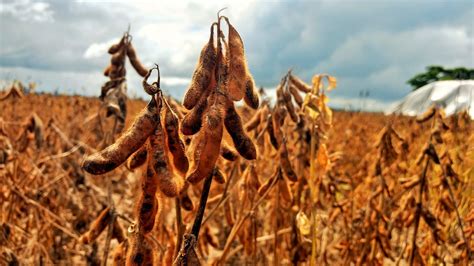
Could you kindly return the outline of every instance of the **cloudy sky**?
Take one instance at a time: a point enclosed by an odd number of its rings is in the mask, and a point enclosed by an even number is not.
[[[258,85],[272,90],[290,67],[308,83],[315,73],[328,73],[338,78],[338,88],[330,94],[332,106],[357,109],[361,107],[360,91],[368,91],[369,95],[365,102],[366,109],[381,110],[411,91],[406,81],[429,65],[438,64],[448,67],[474,67],[474,1],[407,0],[391,1],[376,0],[274,1],[157,1],[64,1],[0,0],[0,80],[18,79],[38,82],[40,90],[83,94],[95,96],[99,94],[101,84],[107,80],[101,73],[110,61],[106,49],[120,37],[130,23],[135,47],[140,58],[148,66],[159,62],[162,75],[162,87],[172,95],[181,99],[192,74],[199,52],[209,37],[209,26],[215,19],[217,9],[228,7],[224,12],[239,31],[244,41],[250,69]],[[145,96],[141,89],[139,76],[128,67],[129,92],[131,96]]]

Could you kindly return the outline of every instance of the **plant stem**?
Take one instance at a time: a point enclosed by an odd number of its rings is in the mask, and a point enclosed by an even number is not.
[[[473,258],[473,256],[469,243],[465,234],[463,225],[461,217],[459,212],[457,203],[453,193],[449,179],[444,169],[443,170],[443,176],[446,182],[448,189],[449,194],[454,205],[457,218],[461,230],[461,234],[466,245],[467,251],[467,256],[468,260]]]
[[[280,187],[279,182],[283,182],[282,180],[278,180],[277,182],[276,193],[274,209],[275,214],[274,237],[274,257],[273,259],[274,265],[279,265],[277,247],[278,249],[278,234],[279,220],[279,216],[280,200],[279,202],[280,194]],[[280,179],[279,177],[276,179]]]
[[[191,232],[195,237],[197,242],[199,234],[200,229],[204,214],[206,206],[210,188],[212,182],[213,176],[213,171],[205,180],[204,182],[199,205]]]
[[[107,265],[108,256],[110,247],[110,244],[112,237],[114,225],[115,219],[116,221],[115,207],[113,203],[112,194],[112,186],[111,182],[108,182],[107,186],[108,196],[107,194],[108,204],[111,207],[109,211],[110,219],[108,226],[108,227],[105,246],[104,248],[103,261],[102,265],[105,266]]]
[[[199,205],[193,225],[192,229],[190,234],[183,235],[183,239],[181,245],[176,247],[179,251],[172,265],[196,265],[189,261],[190,260],[196,263],[197,257],[195,251],[195,247],[196,247],[205,209],[214,172],[213,170],[210,175],[206,178],[204,182]]]
[[[414,231],[412,241],[412,247],[410,259],[410,266],[412,266],[413,265],[417,247],[416,244],[417,231],[418,231],[421,216],[422,208],[422,203],[423,193],[426,181],[426,176],[430,161],[430,157],[425,155],[426,159],[426,161],[421,178],[420,187],[418,198],[418,201],[416,207],[415,220]]]
[[[316,207],[315,200],[318,195],[316,195],[316,190],[314,182],[315,182],[315,167],[314,163],[315,155],[315,145],[314,126],[312,126],[311,129],[310,155],[310,175],[308,179],[309,186],[311,191],[310,190],[311,197],[310,201],[311,207],[311,234],[312,244],[310,262],[310,266],[316,266],[316,238],[317,240],[316,233]]]
[[[235,173],[237,169],[237,163],[232,169],[231,173],[228,180],[227,180],[221,197],[215,206],[208,214],[203,221],[202,224],[205,224],[212,216],[215,212],[228,198],[229,197],[228,192],[231,182]]]
[[[235,223],[230,232],[226,240],[226,243],[222,252],[221,257],[219,260],[219,264],[223,264],[229,253],[231,245],[238,232],[245,221],[256,209],[263,201],[272,189],[277,182],[279,178],[275,178],[268,189],[260,198],[251,208],[246,214],[238,218],[240,219]]]
[[[103,257],[103,264],[101,265],[106,266],[107,264],[108,257],[110,246],[110,244],[112,237],[114,225],[116,218],[115,211],[113,207],[108,211],[111,212],[111,217],[108,227],[107,233],[106,240]]]
[[[182,218],[181,207],[181,202],[178,196],[177,198],[176,196],[175,201],[176,219],[177,233],[177,237],[175,249],[173,257],[174,259],[176,258],[178,254],[183,240],[184,230],[184,226]]]

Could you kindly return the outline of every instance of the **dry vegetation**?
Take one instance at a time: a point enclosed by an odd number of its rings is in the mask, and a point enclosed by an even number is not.
[[[253,79],[247,68],[242,39],[226,17],[220,17],[218,22],[211,25],[209,41],[204,47],[182,105],[161,93],[158,66],[146,71],[136,57],[127,32],[121,40],[123,47],[111,47],[112,60],[111,67],[122,66],[126,53],[139,74],[145,77],[142,85],[151,98],[147,101],[129,100],[118,90],[122,105],[113,109],[106,96],[118,88],[123,88],[123,83],[107,88],[101,100],[82,97],[24,94],[21,89],[14,87],[3,92],[0,102],[0,231],[1,262],[5,264],[65,264],[166,265],[228,264],[233,265],[377,265],[470,264],[474,240],[474,124],[465,113],[446,118],[441,111],[432,109],[424,117],[414,118],[365,113],[333,112],[327,107],[326,91],[336,88],[336,79],[327,75],[315,75],[310,86],[288,71],[277,88],[276,103],[270,103],[263,90],[257,93]],[[158,70],[157,82],[150,83],[154,70]],[[221,24],[229,27],[227,38],[221,30]],[[236,106],[234,102],[243,100],[244,105]],[[117,129],[117,123],[123,120],[124,124]]]

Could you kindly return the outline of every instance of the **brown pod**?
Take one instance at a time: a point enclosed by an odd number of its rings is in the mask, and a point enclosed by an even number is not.
[[[117,66],[123,66],[125,63],[126,51],[123,49],[120,50],[120,51],[114,54],[113,55],[111,58],[111,64]]]
[[[112,86],[116,83],[113,81],[109,81],[107,82],[101,86],[101,93],[99,97],[102,100],[104,100],[105,97],[109,91],[110,90],[114,87]]]
[[[141,232],[136,232],[131,236],[127,254],[126,263],[127,266],[150,266],[154,265],[154,252],[152,244]]]
[[[125,266],[126,264],[126,256],[128,248],[128,240],[124,240],[126,241],[122,242],[115,248],[113,256],[113,266]]]
[[[291,101],[286,101],[285,99],[285,105],[289,115],[290,115],[291,120],[296,123],[299,123],[299,116],[295,108],[295,107]]]
[[[281,168],[279,167],[278,166],[276,170],[273,174],[270,178],[269,178],[259,187],[258,192],[259,195],[262,196],[269,190],[275,179],[279,179],[281,176]]]
[[[293,104],[291,94],[289,90],[289,85],[285,86],[285,89],[282,89],[281,95],[284,103],[289,114],[291,119],[296,123],[299,123],[299,117],[294,105]]]
[[[104,76],[109,76],[110,73],[113,65],[109,65],[104,69],[104,73],[103,71]]]
[[[282,170],[285,175],[290,181],[295,182],[299,179],[294,171],[289,159],[288,150],[287,151],[286,141],[284,140],[281,145],[279,153],[280,157],[280,162]]]
[[[133,170],[141,166],[146,162],[147,158],[147,152],[146,145],[141,146],[139,149],[129,157],[126,165],[129,170]]]
[[[110,68],[108,72],[108,75],[107,75],[111,80],[111,81],[119,77],[119,73],[120,67],[118,66],[112,65],[111,63]]]
[[[278,150],[280,146],[280,141],[277,137],[275,133],[273,122],[273,116],[271,115],[267,118],[267,122],[266,131],[269,135],[270,141],[273,147]]]
[[[230,200],[226,200],[224,204],[224,212],[225,218],[229,227],[232,227],[235,223],[235,219],[234,215],[233,206],[234,205],[230,204]]]
[[[276,107],[273,113],[274,119],[274,121],[279,128],[281,128],[284,124],[285,119],[287,114],[287,110],[285,106],[276,106]]]
[[[422,123],[429,120],[429,119],[435,115],[436,111],[436,107],[433,105],[422,114],[420,116],[416,117],[416,122],[421,123]]]
[[[110,54],[114,54],[118,52],[123,46],[126,38],[124,35],[119,42],[120,43],[114,44],[109,48],[108,53]]]
[[[179,196],[181,204],[184,210],[189,211],[193,211],[194,209],[194,205],[190,197],[189,196],[187,189],[185,189]]]
[[[142,192],[139,198],[135,215],[138,219],[139,230],[145,232],[149,232],[153,229],[156,217],[159,210],[159,203],[156,197],[156,193],[158,186],[159,181],[157,176],[153,170],[151,166],[151,158],[150,158],[147,166],[147,170],[142,173],[141,184]],[[151,153],[151,151],[148,152]]]
[[[118,77],[125,77],[126,75],[126,70],[125,65],[121,65],[118,69]]]
[[[208,42],[203,48],[200,55],[195,71],[194,71],[190,85],[187,90],[183,100],[183,106],[189,110],[195,107],[198,102],[202,96],[204,91],[207,90],[213,78],[213,73],[215,69],[216,63],[217,54],[216,49],[214,46],[214,24],[212,24],[210,32],[210,37]]]
[[[298,91],[298,90],[292,83],[289,87],[289,90],[291,94],[292,94],[295,101],[298,105],[300,107],[301,107],[304,101],[302,97]]]
[[[248,160],[252,160],[256,159],[257,154],[256,149],[252,141],[245,132],[242,127],[242,122],[240,117],[236,111],[233,102],[229,101],[228,100],[224,122],[227,131],[230,135],[233,141],[234,146],[241,156]]]
[[[253,224],[251,219],[247,219],[243,222],[241,230],[238,233],[238,238],[240,242],[243,246],[243,248],[245,256],[251,256],[252,252],[254,249],[254,239],[252,233],[252,224]]]
[[[166,143],[168,148],[171,153],[174,167],[179,171],[181,175],[185,176],[188,170],[189,166],[188,158],[186,157],[184,144],[179,135],[179,121],[177,116],[170,107],[166,101],[165,102],[164,122],[166,133]]]
[[[279,89],[281,89],[281,94],[283,98],[284,102],[285,101],[291,102],[291,94],[289,86],[289,84],[285,84],[284,88],[282,85]]]
[[[261,186],[261,181],[260,181],[258,173],[256,167],[254,163],[251,163],[249,167],[249,171],[248,176],[249,178],[248,183],[247,185],[251,187],[252,187],[253,190],[258,191],[258,190]]]
[[[109,223],[112,216],[110,212],[110,207],[108,207],[101,211],[101,212],[98,217],[94,220],[90,228],[86,233],[82,235],[80,239],[82,243],[87,244],[94,242],[104,230],[107,226]]]
[[[155,132],[150,137],[150,164],[158,179],[158,186],[163,194],[168,197],[175,197],[179,195],[185,188],[186,182],[182,177],[177,175],[172,171],[166,151],[165,142],[165,133],[160,122],[156,127]]]
[[[120,137],[116,142],[101,151],[86,157],[82,165],[83,169],[90,174],[99,175],[110,171],[114,169],[124,162],[127,158],[144,144],[146,140],[153,132],[160,120],[157,111],[157,106],[154,100],[151,100],[141,113],[137,117],[131,127],[123,134]]]
[[[248,70],[247,63],[245,58],[243,42],[239,34],[235,28],[227,21],[229,27],[228,40],[228,45],[227,56],[229,63],[229,72],[227,90],[229,98],[233,101],[237,101],[241,100],[244,96],[246,92],[246,87],[247,77],[250,75]]]
[[[176,250],[176,244],[172,239],[176,237],[176,235],[169,231],[166,227],[163,227],[164,234],[164,239],[170,239],[167,246],[166,251],[160,256],[161,258],[160,265],[173,265],[174,253]]]
[[[244,128],[245,126],[246,131],[250,131],[258,127],[258,126],[261,122],[261,113],[262,113],[264,109],[262,107],[261,109],[257,109],[259,110],[255,113],[254,114],[250,120],[246,122]]]
[[[259,103],[259,98],[257,90],[255,88],[255,84],[252,76],[249,74],[246,81],[245,85],[245,89],[244,102],[250,107],[254,109],[258,109]]]
[[[283,95],[283,85],[281,84],[280,83],[276,90],[277,100],[277,104],[280,105],[284,105],[285,99]]]
[[[119,66],[112,65],[111,69],[110,70],[109,75],[108,75],[111,80],[115,80],[120,78],[124,78],[126,75],[126,70],[124,65],[117,65]]]
[[[272,115],[272,120],[273,132],[275,140],[278,146],[279,149],[280,147],[282,142],[283,136],[282,130],[284,119],[286,115],[286,108],[279,106],[277,106]]]
[[[15,140],[16,148],[19,152],[24,152],[28,147],[30,140],[29,133],[27,129],[25,127],[22,132],[17,136]]]
[[[215,236],[211,230],[211,228],[209,225],[205,225],[203,229],[204,229],[203,236],[204,242],[217,249],[219,249],[219,239]]]
[[[291,83],[292,84],[299,90],[302,92],[307,93],[311,92],[311,87],[303,81],[297,77],[290,74],[289,78]]]
[[[223,134],[223,116],[221,110],[219,110],[219,106],[213,105],[207,114],[204,123],[204,130],[199,134],[203,136],[198,136],[200,141],[197,146],[197,148],[194,153],[193,169],[191,173],[186,179],[193,184],[195,184],[213,173],[214,167],[219,155],[220,147]]]
[[[227,179],[224,173],[216,166],[214,169],[214,173],[213,177],[216,182],[220,184],[224,184],[225,183]]]
[[[281,178],[280,178],[278,182],[280,195],[283,200],[288,203],[292,203],[293,201],[293,196],[291,192],[291,189],[287,181]]]
[[[257,194],[258,190],[261,185],[259,178],[254,165],[252,162],[248,167],[243,173],[244,179],[243,189],[244,193],[241,193],[241,198],[246,197],[252,202],[254,201],[255,197]]]
[[[127,48],[127,55],[131,64],[140,76],[144,77],[147,75],[148,71],[146,67],[141,63],[137,56],[135,49],[132,44],[133,43],[128,43]]]
[[[136,210],[140,228],[143,232],[147,233],[152,231],[154,226],[159,207],[159,203],[155,195],[150,195],[144,193],[140,195],[138,202],[137,210]]]
[[[28,120],[27,129],[30,132],[34,133],[35,142],[36,148],[40,149],[43,143],[44,135],[44,128],[43,123],[40,117],[35,113],[33,113]]]
[[[220,53],[218,56],[219,61],[217,65],[216,76],[217,81],[216,86],[216,90],[220,91],[219,97],[225,98],[229,98],[227,90],[229,78],[229,61],[230,59],[228,54],[229,48],[221,30],[220,35],[221,41],[218,42],[217,48]],[[225,49],[222,49],[222,44],[224,44],[224,48]],[[224,50],[228,52],[224,55]]]
[[[225,159],[229,161],[235,161],[238,157],[238,156],[237,152],[230,147],[229,146],[225,140],[222,140],[221,144],[220,155]]]
[[[126,239],[126,237],[124,233],[123,229],[120,224],[119,224],[117,219],[115,219],[113,226],[112,238],[115,239],[120,243],[124,242]]]
[[[206,91],[199,100],[195,107],[188,113],[184,116],[184,118],[181,123],[181,132],[185,135],[193,135],[197,133],[201,129],[202,125],[203,115],[206,109],[207,109],[208,103],[207,96],[209,95],[209,91]]]

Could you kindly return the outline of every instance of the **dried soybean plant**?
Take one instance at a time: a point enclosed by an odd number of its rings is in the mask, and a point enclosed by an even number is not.
[[[129,228],[129,238],[122,241],[114,255],[114,261],[119,265],[125,262],[129,265],[147,265],[156,260],[156,246],[151,238],[151,232],[154,228],[156,217],[159,216],[161,206],[160,201],[161,195],[168,197],[177,197],[186,188],[187,184],[182,175],[178,175],[174,169],[185,170],[181,166],[186,165],[187,159],[184,155],[184,147],[178,134],[171,134],[177,131],[175,115],[162,95],[159,79],[159,71],[157,65],[158,75],[158,80],[151,85],[146,82],[153,70],[148,71],[143,82],[145,91],[153,96],[148,104],[137,117],[131,127],[112,144],[101,151],[85,158],[83,165],[84,170],[95,175],[100,175],[111,171],[123,163],[130,157],[128,165],[136,168],[145,163],[146,168],[141,177],[141,192],[137,200],[135,215],[137,223]],[[110,230],[112,234],[115,229],[114,211],[112,207],[101,215],[97,220],[102,221],[108,216]],[[102,231],[104,222],[96,222],[93,226],[101,226]],[[170,157],[172,157],[174,168],[170,163]]]
[[[299,231],[302,236],[308,235],[311,240],[311,250],[310,265],[316,264],[318,242],[321,252],[325,249],[323,241],[318,241],[318,237],[322,233],[317,230],[321,229],[320,222],[318,218],[318,208],[325,207],[329,204],[323,199],[327,198],[326,194],[332,197],[334,192],[335,183],[327,174],[330,168],[331,162],[326,145],[330,128],[332,127],[332,110],[327,106],[328,100],[326,92],[330,91],[336,87],[337,83],[336,78],[326,74],[313,75],[311,87],[289,72],[287,76],[287,90],[280,93],[278,97],[287,102],[290,100],[290,93],[295,97],[295,101],[300,105],[304,116],[297,117],[292,110],[292,106],[287,103],[288,111],[292,120],[298,124],[300,135],[299,139],[304,140],[309,137],[309,175],[303,182],[307,182],[309,190],[309,197],[304,199],[299,198],[298,201],[306,201],[310,208],[311,216],[309,220],[309,231],[307,224],[308,219],[302,209],[297,214],[295,222]],[[303,101],[296,96],[297,90],[307,93],[306,94]],[[305,121],[299,121],[300,117],[306,118]],[[301,190],[296,194],[301,197]],[[328,82],[326,87],[324,83],[325,79]],[[300,182],[300,187],[304,186]],[[321,259],[326,256],[320,256]]]
[[[396,207],[392,197],[397,191],[395,185],[397,181],[393,176],[387,173],[398,159],[406,146],[406,140],[393,128],[391,124],[387,124],[381,131],[377,137],[375,145],[377,152],[374,165],[374,172],[369,178],[368,186],[371,192],[367,200],[364,217],[360,217],[363,223],[358,223],[354,225],[354,233],[361,243],[358,249],[360,253],[357,259],[356,265],[364,263],[380,263],[380,252],[391,261],[395,261],[393,248],[390,239],[392,235],[393,226],[391,218],[391,211]],[[401,147],[399,152],[395,147]],[[349,206],[342,206],[347,208]]]
[[[31,138],[35,139],[35,145],[37,149],[41,149],[44,141],[44,126],[42,121],[39,116],[35,113],[34,113],[23,122],[20,132],[15,141],[17,145],[16,149],[20,152],[24,152],[28,145]],[[34,136],[30,137],[31,133]]]
[[[145,109],[136,119],[132,126],[111,145],[101,151],[86,158],[83,163],[84,170],[92,174],[101,175],[111,171],[123,163],[128,159],[127,168],[133,169],[146,164],[141,183],[142,193],[138,200],[135,216],[138,224],[129,228],[130,239],[122,241],[115,257],[117,261],[127,261],[127,264],[145,264],[157,259],[156,247],[151,234],[161,208],[160,195],[176,198],[178,234],[175,248],[181,252],[175,254],[175,264],[186,264],[192,261],[199,262],[195,249],[213,175],[219,183],[225,182],[225,178],[215,164],[220,154],[228,160],[235,160],[237,155],[231,148],[221,145],[225,128],[231,139],[237,152],[245,159],[252,160],[256,158],[257,154],[254,144],[244,131],[242,121],[235,108],[234,102],[242,99],[253,108],[258,108],[259,101],[253,79],[247,68],[242,39],[227,18],[222,16],[211,27],[209,40],[203,49],[189,88],[182,104],[190,111],[185,114],[181,122],[168,101],[163,97],[160,87],[159,71],[157,81],[151,84],[147,82],[152,70],[148,71],[143,82],[144,91],[154,96]],[[191,232],[184,234],[180,208],[193,210],[193,203],[187,195],[188,182],[196,185],[205,179],[199,205]],[[108,207],[99,216],[88,233],[83,236],[83,242],[88,242],[103,231],[107,222],[111,232],[116,224],[113,207]],[[220,22],[224,18],[229,28],[229,34],[227,41],[220,27]],[[184,144],[180,137],[180,132],[186,136],[190,136],[190,145],[186,154]],[[122,41],[126,45],[128,39],[125,35]],[[110,232],[107,239],[115,237]],[[192,159],[188,164],[187,154]],[[158,188],[161,193],[157,194]]]
[[[286,245],[291,245],[291,262],[296,263],[306,261],[308,250],[308,240],[305,236],[311,236],[314,248],[309,247],[310,251],[316,249],[316,226],[322,227],[316,223],[316,206],[322,206],[325,196],[321,196],[320,190],[326,194],[333,185],[331,180],[322,180],[329,169],[330,163],[329,155],[325,143],[332,124],[332,111],[326,106],[328,99],[325,93],[336,86],[336,79],[328,75],[314,75],[312,86],[308,85],[293,74],[291,70],[282,78],[276,90],[276,101],[273,107],[265,106],[256,112],[246,125],[247,130],[254,130],[258,142],[263,139],[263,135],[267,133],[270,147],[277,152],[275,156],[272,151],[267,148],[264,140],[261,151],[270,163],[276,155],[277,163],[274,173],[260,187],[258,191],[261,196],[275,186],[270,208],[274,208],[273,235],[274,244],[272,258],[274,262],[279,261],[279,251]],[[304,214],[309,202],[312,215],[311,222]],[[291,232],[291,238],[284,237],[279,238],[280,232]],[[325,77],[329,83],[327,88],[323,88],[323,81]],[[291,206],[291,211],[282,212],[282,208],[288,210]],[[309,184],[310,195],[306,193]]]
[[[451,146],[455,135],[470,127],[455,132],[451,129],[457,122],[449,125],[439,110],[430,109],[423,115],[412,121],[411,128],[403,137],[399,132],[409,127],[407,123],[400,125],[396,131],[394,117],[389,119],[388,124],[379,133],[375,141],[376,157],[368,156],[362,160],[367,162],[374,174],[363,173],[366,177],[364,181],[356,185],[351,193],[354,197],[350,199],[350,203],[342,206],[343,215],[338,215],[351,223],[338,247],[343,252],[345,263],[353,262],[357,265],[368,263],[379,264],[389,260],[396,264],[404,263],[412,265],[439,263],[467,264],[471,252],[468,235],[465,229],[468,213],[470,201],[463,197],[462,191],[470,186],[468,177],[462,179],[462,167],[469,167],[469,161],[459,156],[468,145]],[[372,191],[366,197],[358,196],[367,191]],[[430,127],[425,128],[428,121],[432,122]],[[418,136],[422,138],[417,141],[411,139]]]
[[[125,120],[127,112],[126,102],[127,98],[126,74],[125,61],[127,56],[132,66],[140,76],[145,77],[148,72],[147,68],[141,63],[137,56],[136,51],[132,43],[132,36],[129,34],[130,26],[118,43],[114,44],[109,48],[108,52],[111,56],[110,64],[105,69],[103,74],[110,79],[101,87],[101,94],[99,98],[103,101],[103,105],[106,111],[106,117],[112,116],[115,118],[112,133],[112,139],[115,134],[121,132],[125,124]],[[110,144],[106,142],[105,144]]]
[[[237,112],[234,102],[242,99],[251,108],[257,109],[259,104],[259,98],[255,88],[254,80],[248,69],[244,51],[243,42],[239,34],[226,16],[218,16],[218,21],[211,25],[209,41],[203,48],[189,87],[185,95],[183,102],[184,107],[191,111],[185,115],[181,124],[181,130],[184,135],[193,135],[191,142],[190,154],[192,158],[189,172],[186,179],[192,184],[197,184],[204,179],[199,207],[190,233],[185,234],[181,249],[174,263],[178,265],[194,265],[200,263],[196,251],[197,242],[211,184],[214,176],[218,182],[225,182],[222,174],[215,165],[220,154],[226,159],[232,161],[236,159],[234,154],[222,140],[225,128],[230,137],[237,152],[246,160],[254,160],[258,155],[254,144],[243,128],[243,124],[241,118]],[[221,29],[221,19],[226,21],[228,28],[228,36],[227,41]]]
[[[425,222],[432,234],[432,238],[437,246],[445,246],[447,241],[454,239],[458,239],[454,246],[463,248],[460,254],[456,252],[452,256],[458,256],[458,262],[466,263],[474,259],[470,244],[465,232],[462,218],[459,209],[459,205],[453,191],[463,183],[453,166],[453,159],[449,152],[445,146],[446,141],[442,133],[450,129],[445,122],[445,116],[442,110],[431,107],[426,113],[416,119],[418,123],[423,123],[431,121],[431,130],[429,138],[416,161],[417,166],[424,162],[423,170],[420,176],[405,180],[405,184],[406,190],[418,187],[419,189],[416,201],[415,210],[405,224],[406,228],[413,224],[413,231],[409,260],[411,265],[421,263],[426,264],[427,260],[419,250],[428,248],[426,240],[423,246],[419,247],[417,240],[421,219]],[[442,218],[444,212],[449,213],[454,212],[456,219],[452,222],[457,224],[458,230],[453,229],[449,235],[449,240],[442,230],[446,222]],[[430,201],[429,190],[429,183],[433,183],[434,188],[442,192],[440,196],[433,196],[438,207],[435,211],[424,201]],[[430,163],[440,168],[438,172],[433,171],[430,179]]]
[[[12,118],[15,119],[17,118],[16,106],[18,101],[24,98],[24,87],[20,81],[14,80],[6,92],[2,95],[0,95],[0,102],[12,101],[13,114],[12,112]]]
[[[16,99],[20,99],[24,97],[23,88],[23,86],[21,82],[19,81],[14,81],[11,85],[7,92],[0,96],[0,101],[2,101],[6,100],[10,98]]]
[[[301,212],[297,215],[298,209],[303,210],[307,199],[303,190],[307,182],[304,178],[298,178],[297,172],[302,176],[307,176],[305,161],[309,165],[309,152],[304,152],[309,143],[310,129],[308,125],[311,121],[303,111],[303,94],[311,91],[311,87],[294,76],[290,79],[290,70],[277,87],[277,101],[271,108],[265,100],[263,106],[255,112],[245,125],[246,131],[253,131],[258,144],[260,157],[257,161],[258,169],[253,164],[243,173],[244,179],[238,202],[239,206],[239,218],[233,223],[229,223],[232,227],[221,255],[219,262],[223,263],[231,256],[238,252],[238,248],[231,250],[234,239],[237,235],[245,251],[247,262],[264,261],[268,264],[268,255],[274,263],[280,260],[279,251],[292,244],[291,254],[293,262],[305,261],[304,251],[307,247],[305,237],[298,237],[295,217],[307,217]],[[257,247],[257,239],[271,239],[267,236],[257,237],[256,233],[259,223],[264,223],[272,227],[273,249],[262,249]],[[272,211],[271,221],[258,217],[258,207],[266,198],[268,203],[264,204],[266,211]],[[276,169],[272,169],[273,173],[262,170],[261,165],[274,165],[277,160]],[[259,175],[263,173],[271,174],[260,184]],[[322,93],[316,94],[316,91],[311,101],[321,98]],[[328,169],[328,158],[325,165],[321,165],[318,169]],[[291,238],[279,236],[288,232],[292,233]],[[292,162],[293,154],[299,159],[297,163]],[[259,197],[255,198],[254,187],[258,190]],[[328,116],[328,107],[321,116]],[[267,225],[258,230],[267,231]],[[269,143],[263,136],[267,133]],[[274,199],[267,199],[268,195]],[[296,80],[296,86],[292,80]],[[308,236],[309,232],[303,234]],[[267,142],[271,148],[267,147]]]

